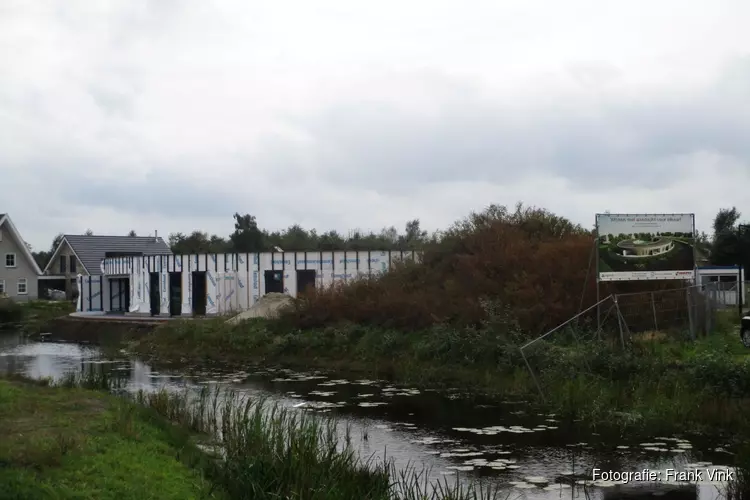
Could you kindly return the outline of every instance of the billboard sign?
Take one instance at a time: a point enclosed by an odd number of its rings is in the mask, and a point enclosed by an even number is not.
[[[695,234],[694,214],[596,214],[597,245],[597,268],[599,281],[620,281],[677,279],[688,280],[694,278],[695,260],[694,242]]]

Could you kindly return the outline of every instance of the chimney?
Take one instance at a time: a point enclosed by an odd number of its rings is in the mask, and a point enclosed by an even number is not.
[[[158,232],[156,229],[154,235],[155,241],[159,242],[158,241]]]

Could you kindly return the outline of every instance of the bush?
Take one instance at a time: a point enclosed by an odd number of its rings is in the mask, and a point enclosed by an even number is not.
[[[278,320],[287,327],[306,329],[322,327],[342,321],[409,331],[426,329],[438,324],[465,327],[480,327],[488,317],[485,305],[488,299],[510,312],[522,331],[535,332],[555,326],[577,312],[586,275],[592,246],[592,234],[566,220],[541,209],[518,206],[515,213],[494,205],[482,213],[472,215],[443,234],[441,239],[424,250],[422,263],[407,262],[395,264],[389,273],[340,284],[296,300],[295,306]],[[594,282],[592,278],[587,291],[592,293]]]
[[[24,311],[22,306],[10,298],[0,298],[0,327],[4,324],[19,323],[24,317]]]
[[[750,365],[747,361],[735,362],[729,354],[718,351],[699,352],[691,361],[689,367],[689,373],[692,383],[696,385],[704,385],[716,392],[738,397],[745,396],[750,390]]]
[[[505,207],[491,206],[483,212],[473,214],[456,224],[423,249],[422,263],[408,261],[397,263],[386,274],[365,277],[330,287],[296,299],[293,306],[280,317],[274,331],[304,330],[320,328],[344,322],[409,332],[428,329],[436,325],[479,328],[488,318],[487,303],[499,305],[528,337],[539,335],[567,320],[579,312],[583,292],[586,306],[594,303],[595,291],[594,270],[590,260],[594,242],[592,233],[546,210],[519,206],[511,213]],[[633,282],[617,284],[617,293],[649,291],[675,287],[670,283]],[[601,284],[601,297],[610,294],[610,285]]]

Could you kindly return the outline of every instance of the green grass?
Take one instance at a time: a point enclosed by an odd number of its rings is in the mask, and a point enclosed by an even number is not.
[[[195,465],[200,462],[202,456],[192,443],[189,434],[159,418],[155,412],[108,394],[80,388],[54,387],[28,381],[0,379],[0,498],[7,499],[181,499],[227,498],[222,493],[216,492]]]
[[[499,498],[499,491],[479,485],[465,486],[445,480],[434,486],[425,481],[425,472],[410,468],[398,471],[388,459],[375,463],[360,460],[351,446],[349,430],[340,439],[335,420],[289,410],[262,400],[253,400],[231,391],[138,393],[122,399],[89,388],[115,388],[107,377],[90,372],[81,377],[70,377],[51,388],[47,381],[33,382],[22,379],[0,379],[0,415],[4,424],[0,432],[0,498],[16,499],[69,498],[134,498],[187,499],[194,498],[342,500],[356,499],[391,500],[459,500]],[[195,437],[201,437],[203,452],[197,449]]]

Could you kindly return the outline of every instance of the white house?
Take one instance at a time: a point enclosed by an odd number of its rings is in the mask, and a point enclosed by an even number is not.
[[[102,274],[98,276],[79,276],[79,311],[93,311],[172,316],[209,315],[246,310],[253,306],[263,294],[273,292],[294,295],[308,287],[322,288],[337,282],[347,281],[363,275],[372,275],[388,271],[395,261],[421,259],[419,252],[370,250],[365,251],[322,251],[179,255],[129,256],[105,258],[101,265]]]

